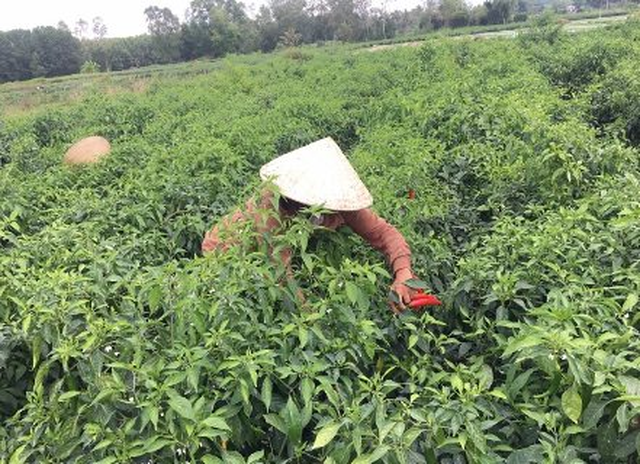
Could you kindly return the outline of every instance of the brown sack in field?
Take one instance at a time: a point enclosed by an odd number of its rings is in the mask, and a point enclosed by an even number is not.
[[[64,157],[64,162],[68,164],[72,164],[95,163],[102,157],[110,152],[110,143],[105,138],[98,136],[92,136],[80,140],[69,148]]]

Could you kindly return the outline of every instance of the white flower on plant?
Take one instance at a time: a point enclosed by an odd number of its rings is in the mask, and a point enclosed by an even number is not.
[[[110,353],[113,349],[114,348],[110,345],[107,345],[104,349],[104,350],[106,353]]]

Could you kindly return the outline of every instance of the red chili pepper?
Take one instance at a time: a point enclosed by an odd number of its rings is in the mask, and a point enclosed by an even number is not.
[[[412,299],[412,300],[408,305],[413,308],[425,306],[438,306],[443,304],[436,296],[422,293],[423,292],[418,292]]]
[[[408,194],[408,199],[412,199],[411,200],[415,199],[415,190],[413,189],[409,189]]]

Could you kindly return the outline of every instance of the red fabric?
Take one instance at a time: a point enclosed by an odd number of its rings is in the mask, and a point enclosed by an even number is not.
[[[321,226],[335,230],[344,225],[348,226],[365,240],[375,249],[383,253],[386,257],[393,271],[394,275],[402,269],[411,270],[411,254],[409,246],[400,232],[368,208],[352,212],[338,212],[324,216]],[[261,197],[259,209],[253,199],[247,201],[244,209],[238,210],[222,219],[220,223],[207,232],[202,243],[203,254],[214,250],[224,250],[239,241],[230,234],[227,238],[223,236],[232,224],[238,224],[244,221],[251,222],[256,231],[260,233],[275,230],[281,222],[275,217],[266,217],[260,214],[261,210],[272,210],[276,207],[271,194],[266,194]],[[287,267],[291,257],[291,250],[281,251],[280,258]]]

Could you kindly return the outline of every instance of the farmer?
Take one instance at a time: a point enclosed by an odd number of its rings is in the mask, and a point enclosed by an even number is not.
[[[348,226],[365,240],[375,249],[385,254],[395,278],[391,288],[398,295],[399,304],[390,303],[395,312],[402,311],[416,292],[403,283],[412,278],[410,247],[400,232],[377,215],[371,210],[372,196],[336,143],[330,138],[325,138],[274,159],[261,168],[260,175],[263,180],[272,180],[281,193],[279,204],[275,205],[273,193],[266,189],[257,200],[251,199],[246,203],[245,208],[223,218],[222,222],[206,234],[202,244],[202,251],[226,250],[231,242],[222,237],[232,224],[242,221],[249,220],[253,222],[257,233],[273,231],[281,224],[278,218],[292,217],[310,205],[317,205],[333,212],[312,218],[315,225],[334,230],[342,226]],[[280,253],[280,258],[288,270],[292,250],[286,250]],[[267,218],[260,211],[277,208],[277,214]]]

